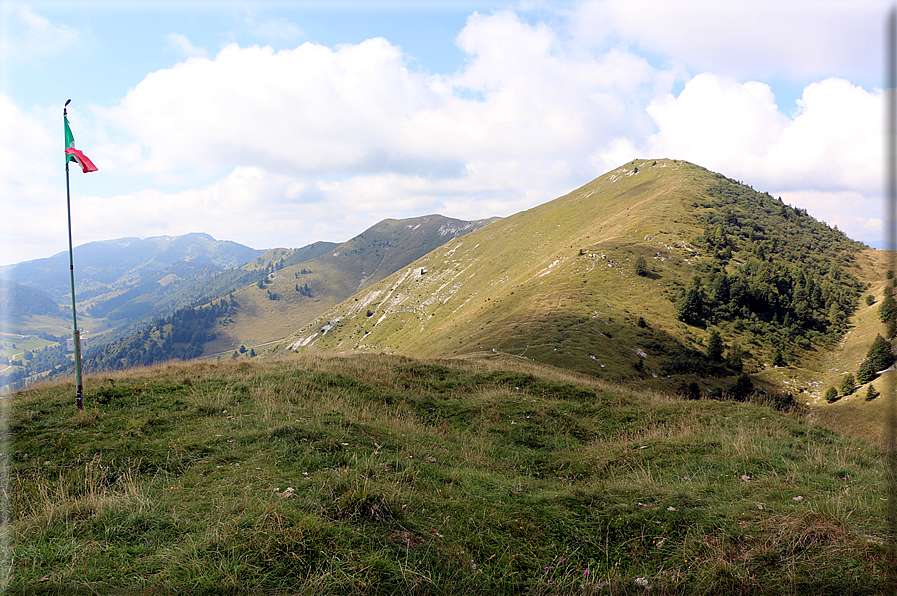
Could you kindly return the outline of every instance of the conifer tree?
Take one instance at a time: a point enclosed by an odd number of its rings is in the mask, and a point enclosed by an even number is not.
[[[884,370],[891,366],[894,362],[895,358],[891,348],[891,343],[879,334],[874,341],[867,354],[866,359],[869,360],[873,371],[876,372]]]
[[[892,292],[886,289],[883,300],[879,308],[879,319],[887,325],[890,322],[897,319],[897,302],[895,302]]]
[[[707,358],[716,363],[722,361],[723,352],[724,346],[720,335],[716,330],[712,330],[709,335],[707,347]]]
[[[856,383],[853,375],[849,373],[843,376],[839,388],[841,396],[848,396],[852,394],[856,389]]]
[[[874,399],[881,394],[875,389],[874,385],[870,384],[867,389],[866,395],[865,397],[865,401],[870,401]]]

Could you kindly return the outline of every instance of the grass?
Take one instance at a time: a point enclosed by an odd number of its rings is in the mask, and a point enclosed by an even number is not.
[[[759,405],[709,401],[679,401],[656,393],[639,393],[552,369],[507,361],[423,361],[379,355],[317,356],[235,363],[170,365],[87,379],[87,407],[80,413],[74,409],[72,384],[39,386],[2,401],[7,411],[2,448],[8,509],[2,530],[8,551],[1,579],[9,593],[196,593],[329,594],[414,593],[640,594],[639,577],[651,585],[653,594],[887,594],[882,457],[875,445],[834,432],[797,413],[778,412]]]

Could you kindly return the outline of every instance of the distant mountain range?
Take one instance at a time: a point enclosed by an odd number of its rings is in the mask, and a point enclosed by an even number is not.
[[[280,339],[331,306],[448,241],[488,224],[491,220],[469,222],[433,215],[403,220],[385,220],[343,244],[317,242],[300,249],[281,248],[262,251],[229,242],[219,242],[207,234],[141,239],[130,238],[84,245],[75,249],[77,293],[81,327],[91,331],[91,346],[85,356],[85,368],[103,369],[146,364],[172,358],[190,358],[247,345],[253,346]],[[54,298],[63,304],[71,298],[67,272],[68,254],[64,253],[47,259],[31,261],[4,268],[1,274],[23,282],[9,286],[44,294],[45,300],[30,308],[27,301],[18,300],[12,327],[23,332],[39,330],[68,335],[72,319],[57,307],[51,321],[44,303],[53,304]],[[227,297],[229,307],[213,317],[195,318],[194,310]],[[65,361],[39,359],[40,365],[51,372],[65,369]]]
[[[180,271],[182,276],[187,271],[182,264],[189,263],[189,276],[207,276],[213,272],[236,268],[250,261],[264,252],[229,241],[219,241],[205,233],[194,233],[181,236],[163,236],[144,239],[128,238],[88,243],[74,248],[76,291],[79,301],[120,292],[150,281],[154,283],[172,271]],[[66,250],[51,257],[0,267],[0,278],[42,291],[62,303],[70,298],[69,256]]]

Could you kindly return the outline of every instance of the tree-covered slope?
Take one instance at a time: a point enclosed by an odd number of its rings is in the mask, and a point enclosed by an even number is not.
[[[60,306],[48,295],[38,290],[0,279],[0,311],[7,316],[15,317],[38,315],[62,316],[63,312]]]

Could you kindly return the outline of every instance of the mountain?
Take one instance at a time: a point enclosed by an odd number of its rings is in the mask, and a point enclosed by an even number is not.
[[[282,339],[293,329],[306,324],[332,306],[398,270],[445,243],[485,226],[493,220],[464,221],[437,215],[429,215],[410,219],[382,221],[355,237],[312,260],[297,262],[285,254],[282,261],[271,255],[274,265],[254,282],[233,293],[233,297],[240,306],[235,313],[215,326],[216,339],[205,346],[205,353],[232,351],[242,345],[255,346]]]
[[[814,351],[831,349],[846,330],[871,271],[867,248],[774,197],[687,162],[672,160],[636,160],[600,177],[565,196],[497,222],[443,246],[318,317],[279,346],[279,350],[375,351],[427,357],[467,357],[490,354],[524,358],[613,380],[641,382],[660,389],[681,390],[686,382],[696,382],[698,392],[729,390],[740,372],[756,373],[771,365],[795,364]]]
[[[10,317],[16,317],[36,315],[64,316],[63,310],[50,296],[38,290],[0,279],[0,312]]]
[[[180,263],[190,263],[203,277],[211,272],[236,268],[252,260],[263,252],[231,241],[218,241],[208,234],[193,233],[180,236],[163,236],[144,239],[128,238],[88,243],[74,248],[76,295],[80,301],[133,288],[150,280],[156,281],[156,274]],[[70,300],[71,285],[69,271],[69,256],[67,250],[48,258],[33,260],[0,268],[0,277],[44,292],[60,303]]]
[[[89,353],[84,365],[91,369],[115,368],[155,362],[171,358],[191,358],[203,355],[231,353],[244,345],[252,348],[281,339],[293,329],[306,323],[330,307],[445,243],[485,226],[493,220],[463,221],[435,215],[402,220],[384,220],[344,244],[320,243],[298,250],[280,248],[269,250],[230,274],[242,282],[207,292],[193,303],[156,319],[151,328],[144,326],[126,335],[119,335],[114,343]]]

